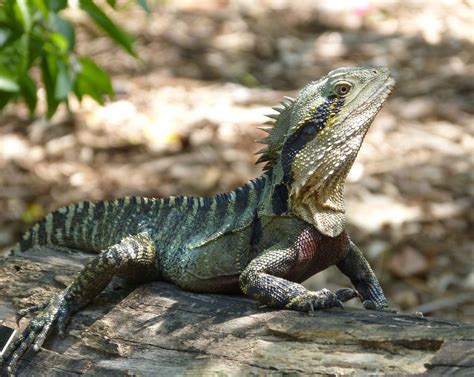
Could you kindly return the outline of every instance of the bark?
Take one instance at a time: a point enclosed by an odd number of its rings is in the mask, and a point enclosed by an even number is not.
[[[226,375],[279,374],[283,373],[337,375],[351,374],[366,375],[370,373],[445,375],[453,371],[460,375],[474,375],[474,325],[444,320],[358,310],[333,309],[318,312],[312,315],[283,310],[278,311],[259,306],[253,301],[238,295],[198,294],[185,292],[165,282],[157,282],[134,287],[116,278],[97,299],[74,316],[63,340],[53,333],[38,354],[30,352],[22,363],[19,372],[20,376],[60,376],[81,374],[115,376],[133,375],[154,376],[170,376],[187,374],[206,375],[222,374]],[[76,252],[60,252],[47,249],[35,249],[21,256],[0,259],[0,323],[14,328],[14,314],[17,309],[42,302],[66,286],[87,260],[87,255]]]

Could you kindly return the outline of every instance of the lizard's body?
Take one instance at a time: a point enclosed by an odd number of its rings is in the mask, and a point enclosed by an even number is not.
[[[146,233],[156,244],[156,269],[146,278],[129,269],[116,275],[132,279],[154,280],[159,279],[166,280],[188,290],[203,292],[239,292],[239,275],[261,251],[275,246],[275,231],[279,234],[279,247],[289,248],[301,234],[307,233],[308,251],[300,256],[301,261],[283,277],[294,282],[301,282],[318,272],[338,262],[347,252],[348,237],[345,233],[335,238],[323,235],[304,221],[294,216],[266,216],[258,213],[263,204],[263,194],[268,177],[265,175],[231,192],[211,198],[187,197],[172,197],[161,199],[137,197],[128,197],[112,201],[84,202],[70,205],[53,212],[26,234],[18,248],[23,252],[36,244],[62,246],[94,252],[106,249],[132,234]]]
[[[355,68],[334,70],[326,77],[305,87],[297,99],[285,101],[267,137],[261,141],[269,146],[262,152],[261,161],[269,161],[262,176],[231,192],[210,198],[174,197],[159,199],[133,197],[95,203],[83,202],[58,209],[34,226],[16,247],[14,253],[26,250],[36,245],[65,246],[99,253],[65,290],[43,305],[21,310],[19,316],[39,312],[0,360],[14,372],[19,359],[29,347],[39,348],[54,325],[63,333],[70,316],[104,289],[114,275],[142,282],[154,280],[167,280],[185,289],[201,292],[242,292],[270,307],[309,311],[341,305],[341,301],[360,295],[368,309],[386,310],[387,302],[376,278],[366,260],[344,231],[343,183],[372,119],[381,107],[393,85],[393,80],[386,69]],[[312,293],[298,283],[331,265],[337,265],[351,280],[357,291],[342,289],[335,294],[325,289]]]

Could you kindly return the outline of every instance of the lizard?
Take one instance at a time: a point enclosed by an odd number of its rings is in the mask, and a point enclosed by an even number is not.
[[[114,200],[94,202],[86,201],[58,208],[27,231],[11,253],[16,255],[35,246],[63,246],[97,253],[66,288],[42,304],[18,310],[17,323],[25,316],[36,314],[7,348],[0,360],[0,365],[14,374],[23,356],[31,347],[37,352],[53,328],[62,336],[72,315],[87,304],[105,288],[115,275],[140,283],[162,280],[171,282],[185,290],[206,293],[242,293],[271,308],[308,312],[342,306],[343,302],[359,296],[365,309],[391,311],[378,280],[365,257],[345,231],[344,185],[346,177],[358,153],[369,127],[396,83],[387,67],[352,67],[335,69],[320,79],[307,84],[295,98],[285,97],[263,129],[268,135],[257,141],[265,145],[256,163],[265,163],[261,176],[232,191],[212,197],[175,196],[163,198],[127,197]],[[354,288],[342,288],[333,293],[325,288],[311,292],[300,283],[334,264],[351,280]]]

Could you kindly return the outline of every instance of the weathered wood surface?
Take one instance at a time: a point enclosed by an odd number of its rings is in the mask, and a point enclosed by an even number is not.
[[[387,374],[474,375],[474,326],[455,322],[357,310],[336,309],[318,312],[313,316],[295,312],[269,310],[242,296],[195,294],[182,291],[168,283],[160,282],[143,285],[134,289],[119,280],[114,280],[109,289],[97,298],[93,303],[73,317],[65,340],[53,334],[35,358],[27,357],[19,370],[19,376],[61,376],[82,374],[114,376],[135,375],[151,376],[198,375],[238,375],[283,373],[337,375],[351,374],[366,375],[370,373]],[[17,309],[42,301],[64,287],[87,260],[84,254],[39,249],[27,253],[23,256],[0,259],[0,323],[14,327],[14,314]]]

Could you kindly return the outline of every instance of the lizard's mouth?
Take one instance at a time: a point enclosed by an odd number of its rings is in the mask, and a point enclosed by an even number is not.
[[[375,92],[370,95],[365,102],[355,108],[343,118],[339,121],[337,126],[342,128],[345,131],[340,133],[335,143],[340,145],[349,143],[352,144],[351,139],[358,139],[361,135],[360,143],[361,143],[374,119],[383,106],[386,100],[393,90],[395,83],[395,79],[388,75],[387,77]]]
[[[348,121],[350,122],[353,118],[355,119],[362,114],[370,114],[366,121],[362,124],[367,126],[370,125],[374,118],[382,107],[386,100],[393,90],[396,81],[393,77],[389,76],[387,78],[373,94],[367,99],[365,103],[357,107],[343,119],[341,123]]]
[[[376,105],[378,111],[383,104],[391,93],[395,85],[395,79],[389,75],[377,91],[370,96],[365,104],[357,109],[362,112],[366,110],[371,106]]]

